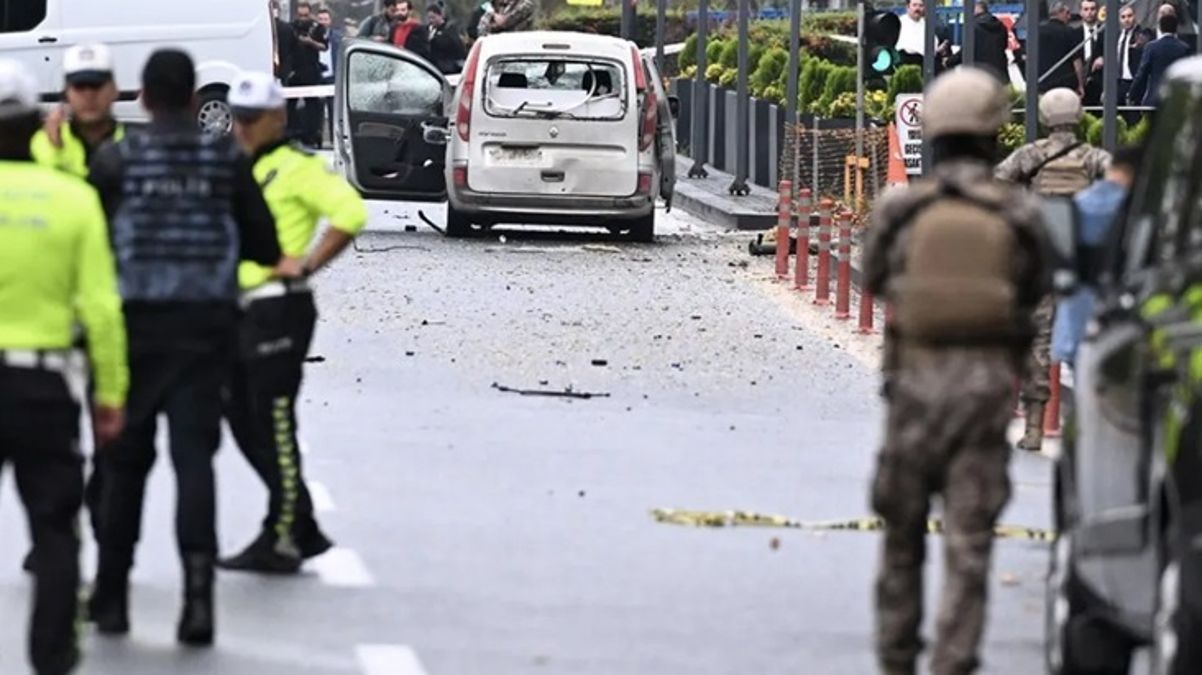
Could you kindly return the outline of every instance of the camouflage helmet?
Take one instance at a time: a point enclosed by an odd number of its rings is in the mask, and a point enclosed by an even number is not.
[[[935,79],[925,94],[923,106],[923,125],[925,137],[929,139],[951,135],[994,136],[1009,117],[1009,102],[1005,90],[995,76],[982,69],[970,67],[961,67]]]
[[[1071,89],[1062,87],[1050,90],[1041,96],[1039,103],[1039,114],[1041,122],[1046,126],[1050,128],[1075,125],[1081,120],[1083,112],[1080,99],[1077,93]]]

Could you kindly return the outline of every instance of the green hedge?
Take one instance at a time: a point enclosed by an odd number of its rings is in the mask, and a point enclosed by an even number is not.
[[[615,7],[570,7],[550,15],[542,17],[537,21],[538,29],[582,32],[616,36],[621,34],[621,21],[620,10]],[[655,46],[656,13],[653,5],[644,8],[641,3],[636,20],[634,41],[643,48]],[[684,41],[692,34],[684,13],[678,10],[673,10],[666,13],[665,30],[665,44],[672,44]]]

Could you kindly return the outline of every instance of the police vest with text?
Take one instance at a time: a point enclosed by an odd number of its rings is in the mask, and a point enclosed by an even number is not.
[[[894,306],[894,328],[901,337],[925,343],[1006,342],[1020,332],[1013,263],[1018,244],[1015,224],[1006,218],[1010,190],[993,182],[969,187],[956,186],[939,179],[927,179],[911,187],[922,195],[901,219],[906,232],[903,238],[905,269],[889,284],[888,293]]]

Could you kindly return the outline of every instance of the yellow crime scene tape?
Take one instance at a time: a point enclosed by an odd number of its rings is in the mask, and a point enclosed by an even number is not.
[[[657,522],[676,525],[700,527],[763,527],[793,529],[812,531],[881,531],[884,526],[883,519],[876,517],[829,521],[802,521],[785,516],[743,511],[698,511],[658,508],[650,511]],[[1050,530],[1001,524],[994,527],[995,537],[1045,542],[1053,541],[1056,533]],[[927,533],[941,534],[944,530],[943,520],[935,518],[927,521]]]

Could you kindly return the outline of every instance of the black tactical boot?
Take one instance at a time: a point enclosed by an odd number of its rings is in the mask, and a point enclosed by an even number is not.
[[[129,556],[107,552],[101,550],[96,580],[87,604],[87,619],[95,624],[99,633],[114,636],[127,634],[130,629],[128,606],[129,590],[128,576],[132,564]]]
[[[211,646],[214,639],[214,557],[207,554],[187,554],[184,560],[184,604],[178,628],[177,638],[180,643],[192,646]]]
[[[1041,452],[1044,428],[1045,403],[1028,403],[1026,407],[1026,423],[1024,437],[1018,442],[1018,448],[1035,452]]]
[[[333,548],[334,544],[320,529],[315,522],[304,533],[297,536],[296,540],[300,555],[304,559],[310,559],[321,555]]]
[[[267,574],[291,575],[299,572],[302,561],[302,554],[294,545],[280,546],[272,533],[264,531],[249,545],[241,552],[232,557],[219,559],[217,566],[224,570],[253,572]],[[314,542],[314,547],[319,542]]]

